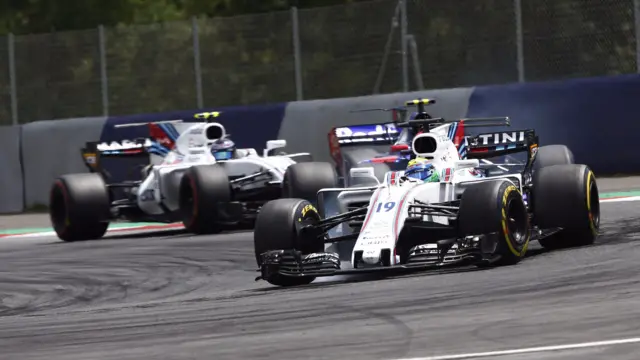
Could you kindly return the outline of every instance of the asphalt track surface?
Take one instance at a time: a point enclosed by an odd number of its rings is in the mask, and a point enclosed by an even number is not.
[[[546,253],[533,243],[528,257],[516,266],[485,270],[465,269],[415,274],[383,279],[368,277],[335,278],[292,289],[275,288],[264,282],[254,282],[256,274],[251,232],[196,237],[176,231],[130,235],[113,235],[102,240],[80,243],[63,243],[54,238],[0,239],[0,359],[394,359],[477,353],[640,337],[640,202],[602,203],[602,235],[594,246]],[[640,342],[624,344],[488,357],[492,359],[638,359]]]

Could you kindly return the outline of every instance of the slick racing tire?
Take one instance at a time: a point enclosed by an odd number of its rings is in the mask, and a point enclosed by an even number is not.
[[[482,241],[482,250],[485,255],[490,255],[493,265],[512,265],[517,263],[525,256],[531,236],[531,230],[527,210],[521,194],[514,184],[506,180],[498,180],[475,183],[468,186],[463,193],[458,214],[458,224],[461,237],[475,235],[488,235]],[[479,266],[486,266],[486,262],[481,262]]]
[[[324,251],[324,241],[313,236],[302,236],[300,229],[305,225],[317,223],[320,219],[319,213],[311,203],[303,199],[293,199],[289,198],[270,201],[263,206],[257,217],[254,232],[254,247],[257,264],[261,267],[261,254],[273,250],[298,250],[304,255]],[[289,277],[276,274],[265,280],[275,286],[293,286],[310,284],[316,277]]]
[[[314,204],[317,204],[317,194],[319,190],[326,188],[334,188],[338,186],[338,177],[334,168],[330,163],[322,162],[308,162],[304,163],[297,163],[288,167],[285,173],[282,185],[282,198],[297,198],[304,199]]]
[[[546,238],[540,239],[539,243],[545,248],[550,249],[589,245],[593,243],[598,235],[600,219],[599,194],[595,175],[587,165],[557,165],[542,168],[534,174],[532,204],[535,222],[541,229],[562,228],[562,230]]]
[[[60,239],[67,242],[91,240],[103,237],[108,227],[110,218],[110,199],[108,190],[100,174],[90,173],[88,174],[78,174],[64,175],[54,181],[50,191],[49,213],[53,228]]]
[[[215,165],[211,165],[193,166],[186,170],[180,182],[179,195],[179,208],[182,221],[187,231],[197,234],[210,234],[219,232],[221,229],[220,224],[221,216],[224,206],[230,202],[232,195],[231,188],[227,174],[221,166]]]
[[[567,146],[563,145],[548,145],[539,147],[536,156],[536,158],[533,164],[533,168],[534,172],[544,167],[556,165],[561,165],[574,164],[574,157],[572,152]]]

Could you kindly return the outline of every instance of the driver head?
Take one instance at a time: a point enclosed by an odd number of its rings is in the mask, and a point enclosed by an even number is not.
[[[233,141],[229,139],[223,138],[219,139],[212,143],[211,148],[211,152],[215,159],[218,161],[231,159],[235,157],[236,147]]]
[[[428,159],[417,157],[409,162],[406,170],[404,174],[406,177],[415,179],[420,180],[426,182],[439,182],[439,174],[437,170],[433,164]]]

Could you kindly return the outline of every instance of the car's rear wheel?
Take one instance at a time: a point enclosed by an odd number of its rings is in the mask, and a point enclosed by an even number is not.
[[[568,164],[545,167],[538,170],[534,176],[533,199],[534,218],[537,225],[543,229],[562,228],[561,231],[539,241],[542,246],[549,249],[588,245],[594,242],[599,232],[600,220],[599,195],[595,174],[585,165]]]
[[[210,165],[192,166],[185,172],[180,182],[179,195],[179,209],[183,224],[188,231],[197,234],[210,234],[219,232],[221,228],[220,224],[223,207],[231,201],[231,189],[228,176],[222,167],[218,165]]]
[[[326,188],[335,188],[338,184],[338,177],[334,168],[330,163],[322,162],[307,162],[303,163],[297,163],[289,166],[285,173],[282,185],[282,198],[295,198],[304,199],[312,203],[317,205],[317,194],[319,190]]]
[[[78,174],[64,175],[55,180],[50,192],[49,214],[53,228],[60,239],[67,242],[99,239],[105,234],[109,225],[110,215],[110,197],[104,181],[99,174],[92,173],[88,174]]]
[[[534,160],[533,168],[534,172],[540,169],[548,166],[561,165],[574,164],[574,157],[572,152],[567,146],[563,145],[546,145],[538,148],[535,161]]]

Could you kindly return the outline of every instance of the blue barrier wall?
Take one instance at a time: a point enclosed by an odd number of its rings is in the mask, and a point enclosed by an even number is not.
[[[146,114],[112,117],[108,118],[104,126],[100,139],[103,142],[117,141],[125,139],[132,139],[149,136],[147,127],[136,127],[114,128],[118,124],[125,124],[172,120],[182,120],[186,122],[202,121],[194,118],[193,115],[199,112],[207,112],[218,111],[222,114],[214,120],[224,125],[227,132],[238,147],[244,148],[249,147],[259,151],[265,147],[267,141],[277,138],[285,112],[286,103],[275,104],[216,108],[205,109],[197,111],[191,110],[162,113]],[[102,165],[112,176],[111,181],[118,181],[138,179],[140,172],[131,171],[149,163],[140,158],[114,158],[103,160]]]
[[[587,164],[597,173],[628,173],[640,171],[640,160],[635,151],[635,138],[640,135],[640,75],[621,76],[583,79],[553,82],[477,87],[470,98],[468,116],[509,116],[512,120],[512,128],[534,128],[539,135],[541,145],[558,144],[566,144],[573,152],[577,163]]]

